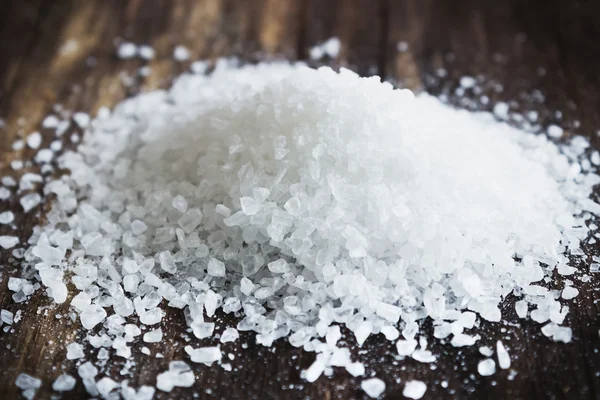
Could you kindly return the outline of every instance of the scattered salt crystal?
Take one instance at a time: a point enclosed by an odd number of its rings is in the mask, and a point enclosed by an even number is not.
[[[482,376],[489,376],[493,375],[496,371],[496,368],[495,363],[493,359],[486,359],[479,362],[477,367],[478,373]]]
[[[416,400],[421,399],[427,390],[427,386],[424,382],[416,380],[411,380],[406,383],[402,393],[404,397]]]
[[[480,353],[481,354],[487,357],[491,357],[493,354],[493,349],[487,346],[482,346],[478,349]]]
[[[82,344],[72,342],[68,345],[67,346],[67,353],[66,358],[69,360],[79,359],[84,357],[85,355]]]
[[[143,341],[147,343],[154,343],[159,342],[163,339],[162,338],[163,335],[161,327],[156,329],[145,333],[143,337]]]
[[[39,389],[41,385],[42,381],[39,379],[25,373],[20,373],[22,374],[19,374],[15,382],[16,386],[23,390],[34,389]]]
[[[159,254],[159,260],[161,268],[166,272],[173,274],[177,271],[177,267],[176,266],[175,261],[170,251],[164,251]]]
[[[197,338],[202,339],[210,337],[213,335],[215,324],[211,322],[194,322],[191,327],[194,334]]]
[[[247,215],[252,215],[256,214],[259,210],[261,206],[259,202],[255,199],[251,197],[241,197],[240,200],[241,207],[243,212]]]
[[[569,300],[575,298],[579,294],[579,290],[571,286],[566,286],[563,290],[561,294],[562,299]]]
[[[137,53],[137,47],[135,44],[128,42],[123,42],[118,46],[117,51],[117,56],[121,59],[131,59],[135,57]]]
[[[31,210],[37,206],[41,201],[41,196],[37,193],[31,193],[26,195],[25,195],[20,199],[20,203],[25,213],[29,212]]]
[[[516,312],[519,318],[526,318],[528,311],[528,304],[525,300],[520,300],[515,303],[515,306]]]
[[[40,146],[42,142],[42,137],[40,133],[38,132],[34,132],[29,135],[26,138],[27,145],[32,149],[38,149]]]
[[[396,47],[398,52],[404,52],[408,51],[409,47],[408,43],[404,41],[399,41],[401,42],[398,42]]]
[[[5,176],[1,179],[1,183],[5,186],[9,187],[13,187],[17,186],[17,182],[13,177],[9,176]]]
[[[88,361],[78,367],[78,374],[83,380],[92,379],[98,374],[98,370],[92,363]]]
[[[152,60],[155,56],[155,51],[151,46],[145,45],[141,45],[138,49],[138,53],[140,57],[141,58],[145,60]]]
[[[22,169],[24,165],[23,161],[19,160],[14,160],[10,162],[11,168],[16,171],[20,170]]]
[[[549,125],[547,129],[548,136],[552,137],[553,138],[560,138],[563,134],[564,132],[562,128],[556,125]]]
[[[64,392],[73,390],[76,384],[76,382],[75,378],[70,375],[66,374],[62,374],[53,382],[52,389],[55,391]]]
[[[289,267],[288,263],[283,259],[279,259],[277,260],[272,262],[268,264],[268,268],[271,272],[276,273],[280,273],[282,274],[288,272],[290,268]]]
[[[97,389],[99,393],[102,397],[107,398],[112,391],[118,387],[119,387],[119,383],[115,382],[115,381],[108,377],[103,377],[103,378],[99,380],[96,384]]]
[[[12,312],[3,309],[3,310],[0,311],[0,321],[6,324],[10,325],[13,323],[14,317]]]
[[[55,115],[47,115],[42,122],[42,127],[46,129],[50,129],[55,128],[57,127],[60,121]]]
[[[89,114],[82,112],[78,112],[73,115],[73,119],[78,126],[83,129],[87,128],[90,122],[90,118]]]
[[[0,236],[0,247],[4,248],[5,249],[9,249],[15,246],[19,243],[19,238],[14,236],[10,236],[2,235],[4,236]]]
[[[0,187],[0,200],[6,200],[11,196],[11,192],[7,189],[4,187]]]
[[[335,58],[338,56],[341,49],[341,43],[338,37],[333,37],[318,45],[311,48],[309,52],[310,58],[314,60],[318,60],[326,56],[331,58]]]
[[[177,45],[174,50],[173,55],[174,60],[182,62],[187,60],[190,58],[190,54],[189,50],[185,47],[181,45]]]
[[[469,76],[462,76],[460,80],[460,86],[463,88],[467,89],[472,88],[476,85],[476,81],[473,77]]]
[[[498,118],[504,120],[508,118],[509,106],[507,103],[501,102],[499,102],[494,106],[493,111],[494,115]]]
[[[361,382],[361,388],[369,397],[373,398],[377,398],[384,392],[386,387],[385,383],[381,380],[377,378],[370,378]]]
[[[385,336],[387,340],[393,341],[397,339],[398,339],[400,333],[397,329],[391,326],[383,326],[380,331]]]
[[[190,346],[186,346],[184,350],[189,355],[192,362],[199,363],[203,363],[209,366],[216,361],[220,361],[222,356],[219,346],[213,347],[207,347],[199,348],[195,349]]]
[[[53,160],[54,156],[54,152],[50,149],[43,149],[39,150],[35,157],[35,161],[40,164],[49,163]]]
[[[22,140],[16,140],[12,145],[12,149],[16,151],[22,150],[25,146],[25,142]]]
[[[205,74],[208,69],[209,65],[207,61],[196,61],[191,64],[190,68],[193,73],[198,74]]]
[[[239,338],[239,334],[237,330],[234,328],[226,328],[224,332],[221,335],[220,342],[223,343],[233,342],[237,340]]]
[[[13,222],[14,218],[14,214],[10,211],[0,212],[0,224],[9,224]]]
[[[105,310],[100,306],[93,304],[88,306],[84,309],[80,315],[80,320],[84,328],[91,329],[101,322],[106,318],[107,314]]]
[[[351,375],[355,377],[362,376],[365,374],[365,368],[363,364],[359,362],[355,362],[347,365],[346,368],[347,372],[351,374]]]
[[[404,356],[410,356],[415,350],[418,344],[416,340],[412,339],[408,340],[400,340],[396,343],[396,347],[399,355]]]
[[[510,357],[503,344],[502,341],[498,340],[496,350],[498,359],[498,363],[499,367],[503,369],[507,369],[510,368],[511,362]]]

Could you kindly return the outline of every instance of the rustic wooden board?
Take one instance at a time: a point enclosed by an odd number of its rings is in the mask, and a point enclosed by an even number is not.
[[[190,62],[174,62],[171,51],[178,43],[190,48],[193,59],[237,55],[250,60],[274,58],[305,59],[310,47],[335,35],[343,41],[341,55],[331,64],[347,66],[363,74],[378,73],[404,86],[447,96],[452,103],[472,107],[473,102],[456,95],[458,79],[465,74],[484,77],[489,109],[495,101],[510,101],[511,108],[520,111],[537,110],[544,123],[557,122],[572,132],[589,136],[596,147],[600,144],[596,132],[600,127],[600,55],[598,45],[600,29],[594,22],[600,7],[590,0],[547,1],[321,0],[173,0],[88,1],[68,0],[6,0],[0,3],[0,116],[6,123],[0,130],[0,173],[15,175],[8,164],[11,160],[31,158],[32,150],[13,151],[11,145],[16,138],[39,129],[40,120],[59,102],[67,109],[95,113],[100,106],[110,106],[139,91],[168,86],[172,78],[187,69]],[[396,362],[392,345],[380,338],[370,338],[359,353],[352,338],[346,339],[361,361],[368,361],[368,375],[374,372],[387,383],[386,398],[399,398],[405,381],[414,378],[428,382],[427,398],[595,399],[600,397],[600,349],[597,281],[583,286],[582,295],[572,303],[568,321],[574,332],[574,340],[568,344],[555,344],[541,335],[537,324],[518,320],[509,300],[503,312],[508,322],[502,326],[482,324],[486,333],[481,345],[492,345],[502,337],[511,355],[516,376],[511,382],[506,370],[484,379],[473,373],[480,358],[476,347],[457,349],[434,341],[432,345],[439,358],[433,366],[410,361]],[[313,357],[280,342],[270,349],[255,345],[251,335],[242,335],[242,341],[222,347],[235,355],[233,372],[193,365],[197,380],[193,388],[157,394],[157,398],[341,398],[365,398],[358,381],[341,371],[330,378],[323,377],[311,385],[299,379],[300,370],[311,364]],[[0,251],[0,309],[23,310],[23,317],[8,334],[0,330],[0,399],[16,399],[20,394],[13,381],[23,371],[44,379],[36,398],[46,399],[56,395],[51,388],[52,381],[63,372],[75,375],[76,362],[66,360],[65,345],[76,338],[78,324],[67,322],[68,307],[53,307],[41,290],[26,304],[13,304],[6,279],[19,271],[10,260],[10,251]],[[164,341],[149,346],[153,354],[161,352],[165,358],[148,357],[134,350],[132,374],[124,376],[135,386],[155,383],[156,374],[166,369],[169,361],[187,358],[181,350],[185,325],[181,313],[171,310],[161,325],[166,334]],[[25,216],[14,199],[0,202],[0,212],[8,208],[16,213],[16,230],[1,224],[0,234],[17,234],[25,243],[35,225],[42,221],[45,206]],[[158,57],[150,62],[118,60],[114,48],[121,39],[153,45]],[[71,399],[89,397],[80,382],[74,390],[63,397]],[[139,67],[148,64],[153,74],[145,78],[136,75]],[[112,363],[108,372],[119,377],[120,363]],[[397,42],[405,41],[409,50],[398,52]],[[467,92],[466,99],[476,99],[481,95]],[[53,138],[42,130],[47,145]],[[442,380],[450,382],[447,389],[439,385]],[[126,75],[134,84],[124,84]],[[563,111],[560,120],[554,112]],[[212,341],[195,341],[204,345]]]

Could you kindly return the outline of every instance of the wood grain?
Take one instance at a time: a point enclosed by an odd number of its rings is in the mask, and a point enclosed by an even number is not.
[[[167,87],[175,76],[188,69],[190,62],[175,62],[171,56],[175,45],[186,45],[195,60],[235,55],[249,61],[276,58],[305,59],[311,46],[337,35],[343,41],[340,57],[325,62],[351,68],[362,74],[378,73],[402,86],[447,97],[452,104],[474,108],[473,100],[488,95],[489,103],[477,106],[490,109],[495,101],[507,101],[515,111],[538,111],[543,124],[559,123],[571,133],[587,135],[596,146],[600,145],[596,132],[600,127],[600,71],[599,29],[594,22],[600,8],[596,2],[579,1],[387,0],[186,0],[76,1],[8,0],[0,3],[0,113],[6,125],[0,131],[0,174],[15,175],[8,164],[11,160],[32,158],[32,150],[12,151],[13,140],[39,129],[47,145],[52,139],[51,133],[40,129],[41,119],[58,103],[66,109],[95,113],[101,105],[110,107],[136,92]],[[506,342],[517,376],[511,381],[506,370],[484,379],[473,373],[480,358],[476,347],[459,349],[431,340],[438,361],[432,366],[410,360],[396,361],[392,344],[372,336],[360,350],[348,334],[345,339],[357,357],[368,365],[367,374],[375,373],[387,383],[386,398],[400,398],[405,381],[415,378],[429,382],[426,398],[555,399],[596,399],[600,394],[600,380],[598,280],[582,285],[582,295],[572,303],[568,321],[574,332],[574,340],[567,345],[554,343],[539,334],[539,325],[516,318],[510,298],[503,309],[504,325],[482,323],[483,345],[493,346],[498,338]],[[269,349],[255,344],[252,335],[244,334],[239,342],[222,347],[234,355],[233,372],[193,365],[197,379],[193,388],[157,394],[157,398],[291,398],[367,398],[359,388],[360,381],[342,371],[309,385],[299,378],[300,370],[309,366],[314,358],[282,342]],[[17,399],[20,392],[13,383],[21,371],[44,378],[36,399],[47,399],[57,395],[51,388],[52,381],[63,372],[75,375],[77,362],[66,360],[66,345],[78,336],[78,323],[69,322],[67,306],[54,307],[40,290],[27,303],[15,305],[7,288],[8,277],[19,274],[9,251],[0,250],[0,309],[23,310],[23,318],[7,333],[0,331],[0,399]],[[124,377],[134,385],[155,384],[156,374],[166,369],[170,360],[187,359],[181,348],[189,336],[181,313],[171,308],[162,324],[165,340],[148,346],[153,354],[162,353],[164,358],[149,357],[134,350],[134,365]],[[0,234],[17,234],[25,243],[35,225],[42,222],[45,206],[24,216],[15,199],[0,202],[0,211],[8,209],[15,211],[17,230],[0,224]],[[115,46],[123,40],[152,45],[158,54],[153,61],[116,59]],[[457,94],[458,81],[463,74],[481,78],[485,93]],[[100,374],[119,377],[125,360],[108,365]],[[64,399],[89,398],[80,382]],[[137,71],[145,64],[153,70],[149,77],[141,77]],[[205,345],[215,341],[190,339],[196,345]],[[407,42],[407,51],[397,51],[399,41]],[[218,316],[222,324],[234,324],[231,320]]]

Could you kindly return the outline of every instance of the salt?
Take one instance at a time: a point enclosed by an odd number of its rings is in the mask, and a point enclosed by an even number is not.
[[[20,242],[18,237],[5,235],[1,235],[3,236],[0,236],[0,247],[7,249],[13,248],[15,246]]]
[[[121,59],[130,59],[134,58],[137,52],[137,47],[135,44],[128,42],[123,42],[118,46],[117,51],[117,56]]]
[[[66,374],[61,374],[53,383],[51,388],[55,391],[64,392],[73,390],[76,384],[75,378],[70,375]]]
[[[421,399],[425,393],[427,389],[427,385],[423,382],[418,380],[411,380],[406,383],[402,393],[404,397],[416,400]]]
[[[489,376],[493,375],[496,371],[496,368],[494,360],[490,359],[486,359],[479,362],[477,368],[478,373],[482,376]]]
[[[498,364],[502,369],[506,369],[510,368],[511,362],[510,357],[503,344],[501,340],[497,341],[497,351],[496,349],[498,360]]]
[[[361,383],[361,388],[369,397],[373,398],[377,398],[384,392],[386,387],[385,383],[381,380],[377,378],[370,378],[372,379],[363,380]]]
[[[32,149],[38,149],[40,146],[42,142],[42,137],[40,133],[38,132],[34,132],[27,136],[26,139],[27,145]]]
[[[143,337],[143,341],[147,343],[156,343],[161,341],[162,339],[163,333],[161,328],[159,328],[145,333]]]

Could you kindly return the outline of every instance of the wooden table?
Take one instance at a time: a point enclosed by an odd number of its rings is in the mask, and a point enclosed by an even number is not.
[[[14,139],[40,129],[40,122],[58,102],[68,109],[95,113],[100,106],[110,106],[139,91],[168,86],[173,77],[187,70],[190,62],[176,62],[171,55],[176,44],[186,45],[195,60],[235,55],[252,60],[272,58],[305,59],[310,47],[335,35],[342,40],[342,52],[333,64],[349,66],[362,74],[377,73],[404,86],[447,95],[451,103],[471,107],[480,96],[470,92],[464,97],[456,96],[459,78],[464,75],[484,77],[489,110],[496,101],[507,101],[515,111],[537,110],[544,125],[556,121],[568,131],[590,136],[594,145],[600,145],[596,132],[600,127],[600,24],[595,23],[600,9],[599,2],[579,0],[514,1],[352,0],[266,0],[130,1],[88,0],[7,0],[0,2],[0,116],[6,123],[0,131],[0,173],[14,175],[8,164],[11,160],[31,158],[32,150],[12,151]],[[358,357],[387,384],[386,398],[399,398],[405,381],[414,378],[429,383],[425,398],[564,399],[600,399],[599,310],[597,280],[582,287],[581,294],[572,304],[567,320],[575,337],[570,344],[555,344],[541,335],[538,324],[517,319],[510,299],[503,310],[506,324],[482,324],[483,345],[493,346],[500,337],[507,346],[517,375],[510,381],[505,369],[486,379],[476,375],[476,363],[483,358],[475,347],[457,349],[434,340],[432,346],[439,359],[434,365],[394,360],[394,345],[378,337],[371,337]],[[176,389],[169,394],[157,392],[157,398],[304,398],[327,399],[366,398],[359,381],[341,370],[310,385],[299,379],[300,370],[310,365],[313,357],[280,342],[270,349],[255,345],[251,335],[242,335],[242,340],[223,348],[236,355],[233,372],[193,365],[197,379],[193,389]],[[53,307],[40,289],[29,302],[15,305],[7,288],[8,277],[19,273],[6,250],[0,251],[0,309],[23,310],[23,316],[10,333],[0,332],[0,399],[16,399],[20,393],[13,383],[21,371],[44,379],[36,399],[55,397],[50,385],[63,371],[75,375],[76,362],[66,360],[66,345],[80,335],[78,324],[66,323],[67,306]],[[156,383],[156,374],[165,370],[170,360],[188,360],[181,349],[185,327],[181,313],[171,309],[162,324],[166,339],[150,346],[153,354],[161,352],[165,358],[148,357],[134,350],[135,367],[129,379],[133,386]],[[14,210],[18,230],[0,224],[0,235],[17,234],[24,242],[42,219],[48,204],[25,216],[15,199],[0,202],[0,210]],[[114,49],[120,40],[151,44],[158,54],[152,62],[117,60]],[[88,398],[81,382],[63,399]],[[117,378],[123,362],[116,362],[105,371]],[[146,78],[137,75],[138,67],[148,64],[153,72]],[[397,51],[399,40],[407,43],[407,51]],[[51,141],[51,134],[43,130],[46,145]],[[439,385],[444,379],[450,383],[447,389]]]

